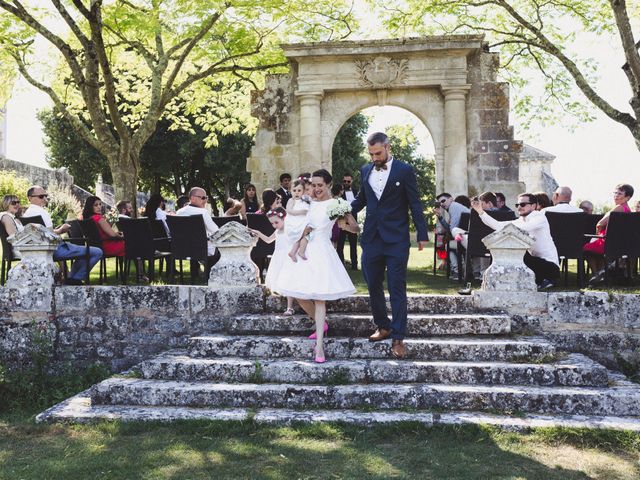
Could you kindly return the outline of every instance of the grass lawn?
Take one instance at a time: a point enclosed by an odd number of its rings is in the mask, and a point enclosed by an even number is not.
[[[259,426],[252,423],[192,422],[133,424],[107,422],[90,426],[34,425],[28,415],[0,415],[0,479],[235,479],[240,478],[263,479],[371,479],[375,478],[514,479],[566,480],[591,478],[640,479],[640,434],[559,430],[539,430],[532,434],[515,434],[477,426],[428,428],[412,424],[403,424],[387,427],[364,428],[332,424],[281,426]]]

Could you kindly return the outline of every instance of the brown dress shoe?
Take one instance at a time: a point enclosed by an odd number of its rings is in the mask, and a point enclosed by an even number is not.
[[[405,346],[402,339],[396,339],[392,340],[391,353],[394,358],[398,358],[401,359],[405,357],[406,353]]]
[[[387,339],[391,336],[391,330],[389,329],[378,328],[369,338],[370,343],[371,342],[375,342]]]

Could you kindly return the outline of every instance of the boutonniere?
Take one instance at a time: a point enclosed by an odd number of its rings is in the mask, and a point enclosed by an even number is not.
[[[396,186],[400,186],[400,182],[396,182],[395,184]]]

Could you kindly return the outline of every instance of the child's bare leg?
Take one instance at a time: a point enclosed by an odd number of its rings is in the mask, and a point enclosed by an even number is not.
[[[305,257],[308,240],[305,238],[304,238],[299,241],[299,246],[297,254],[304,260],[308,259]]]
[[[294,262],[297,262],[297,253],[300,246],[300,240],[294,243],[288,255]]]

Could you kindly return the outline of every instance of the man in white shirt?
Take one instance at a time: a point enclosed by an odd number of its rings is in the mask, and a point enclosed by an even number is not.
[[[498,231],[510,223],[527,232],[534,238],[535,242],[524,257],[524,263],[534,272],[539,289],[545,289],[553,287],[559,277],[559,264],[557,251],[551,236],[549,224],[544,213],[536,210],[537,204],[536,196],[530,193],[519,194],[516,206],[519,218],[512,221],[497,221],[485,213],[479,201],[474,200],[471,205],[478,213],[483,223]]]
[[[350,249],[351,270],[358,270],[357,250],[358,234],[346,231],[341,229],[337,244],[337,252],[340,259],[344,264],[344,248],[345,242],[348,238]],[[355,200],[355,196],[354,192],[355,188],[353,184],[353,176],[349,173],[344,173],[342,183],[344,191],[342,197],[344,199],[350,204]]]
[[[208,239],[218,230],[218,226],[213,222],[210,212],[205,208],[208,199],[205,190],[199,187],[195,187],[190,190],[188,195],[189,199],[189,203],[177,211],[175,215],[182,216],[202,215]],[[208,254],[210,258],[216,254],[216,247],[208,240]]]
[[[571,205],[572,191],[568,186],[559,186],[555,191],[552,196],[553,206],[542,209],[541,211],[545,213],[547,212],[570,213],[581,213],[582,209]]]
[[[81,285],[83,280],[87,275],[87,269],[90,271],[93,267],[102,257],[102,250],[96,247],[89,247],[89,264],[87,267],[86,252],[86,247],[65,242],[61,242],[54,254],[54,260],[74,260],[73,265],[65,281],[66,285]],[[43,187],[35,185],[28,189],[27,195],[30,205],[24,213],[23,217],[41,216],[44,222],[45,226],[57,234],[61,235],[68,232],[71,226],[66,223],[54,229],[51,217],[44,207],[48,204],[49,195]]]

